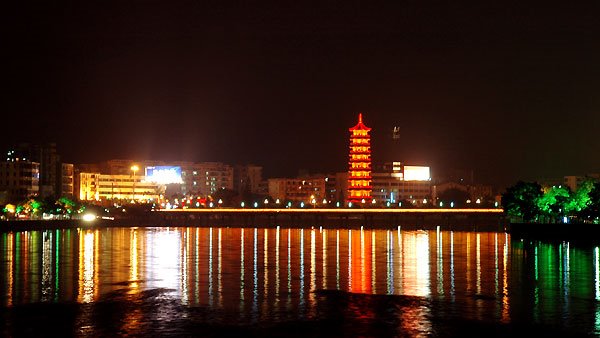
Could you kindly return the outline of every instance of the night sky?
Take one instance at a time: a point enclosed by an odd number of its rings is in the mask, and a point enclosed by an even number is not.
[[[562,7],[538,7],[528,2],[469,5],[454,2],[396,1],[394,5],[369,1],[310,2],[206,1],[118,1],[68,5],[17,2],[1,11],[3,84],[1,149],[19,141],[56,142],[64,161],[75,163],[95,162],[115,158],[215,161],[262,164],[267,176],[295,176],[299,168],[315,172],[347,171],[348,129],[356,123],[358,112],[363,112],[365,124],[373,129],[373,160],[377,163],[392,160],[431,166],[434,175],[448,168],[474,169],[477,181],[501,186],[528,179],[600,172],[600,13],[598,1],[567,3]],[[400,140],[392,140],[392,127],[400,127]]]

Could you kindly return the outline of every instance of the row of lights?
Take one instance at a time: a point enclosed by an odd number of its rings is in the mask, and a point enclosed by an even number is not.
[[[300,202],[300,208],[304,208],[306,205],[311,205],[316,208],[316,200],[312,199],[310,204],[304,202]],[[216,204],[214,202],[210,202],[208,205],[209,208],[213,208],[217,205],[220,207],[223,203],[222,199],[219,199]],[[176,208],[176,205],[171,205],[170,202],[162,205],[168,209]],[[240,208],[245,208],[247,205],[245,201],[240,202]],[[250,205],[255,208],[259,208],[259,202],[255,202]],[[292,208],[292,201],[286,203],[286,208]],[[269,200],[265,199],[262,205],[266,206],[269,204]],[[387,207],[395,206],[395,202],[393,205],[391,202],[386,202]],[[455,204],[452,200],[450,203],[450,208],[454,208]],[[354,204],[352,202],[348,202],[347,206],[351,208]],[[322,203],[324,205],[331,203],[324,199]],[[279,199],[275,200],[275,204],[280,205],[281,203]],[[342,206],[340,202],[336,202],[336,207],[340,207]],[[444,203],[440,202],[439,206],[444,208]],[[398,202],[398,207],[402,207],[402,202]],[[498,207],[498,202],[495,202],[493,206]],[[364,204],[367,202],[363,199],[360,203]],[[372,200],[372,205],[376,204],[376,200]],[[196,207],[200,206],[200,202],[196,202]],[[481,203],[478,199],[477,205]]]

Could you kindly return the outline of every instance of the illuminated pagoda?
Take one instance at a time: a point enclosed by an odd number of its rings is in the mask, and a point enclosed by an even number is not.
[[[362,113],[360,113],[358,123],[353,127],[349,129],[350,133],[350,143],[348,181],[348,187],[347,202],[358,203],[367,202],[371,202],[372,198],[371,172],[370,137],[369,133],[371,129],[363,124],[362,119]]]

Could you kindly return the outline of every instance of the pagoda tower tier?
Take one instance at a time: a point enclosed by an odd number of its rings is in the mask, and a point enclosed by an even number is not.
[[[370,137],[369,133],[371,129],[363,124],[362,114],[360,112],[358,122],[354,127],[349,129],[350,133],[348,183],[347,202],[357,203],[368,202],[372,202],[372,190]]]

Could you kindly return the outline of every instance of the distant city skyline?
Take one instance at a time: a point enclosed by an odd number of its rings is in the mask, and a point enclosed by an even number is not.
[[[304,168],[312,172],[337,172],[347,170],[347,128],[362,111],[372,129],[372,162],[400,161],[431,166],[433,174],[452,168],[472,169],[478,181],[505,187],[518,180],[600,172],[600,140],[593,129],[600,124],[600,45],[596,42],[600,28],[597,4],[592,2],[566,8],[549,3],[537,8],[525,3],[464,5],[452,3],[434,5],[420,2],[384,4],[354,3],[304,5],[300,3],[242,4],[149,1],[141,3],[78,3],[60,6],[48,3],[11,3],[2,20],[5,36],[2,59],[8,88],[3,106],[4,127],[0,137],[0,148],[20,142],[56,142],[64,161],[75,163],[95,162],[112,158],[128,158],[255,163],[264,167],[267,176],[289,176]]]

